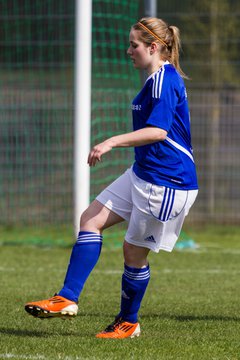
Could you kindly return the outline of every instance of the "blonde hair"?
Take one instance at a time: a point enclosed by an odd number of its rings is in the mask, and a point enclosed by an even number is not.
[[[173,64],[182,77],[188,79],[187,75],[183,72],[180,66],[179,59],[179,53],[181,48],[180,33],[179,29],[175,26],[169,26],[166,22],[161,19],[156,18],[152,17],[146,17],[139,20],[140,21],[131,27],[135,30],[139,30],[141,34],[139,40],[149,45],[153,42],[159,42],[160,46],[161,57],[166,61],[167,60]]]

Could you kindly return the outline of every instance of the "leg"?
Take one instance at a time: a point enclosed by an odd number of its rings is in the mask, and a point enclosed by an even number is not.
[[[147,266],[148,262],[147,257],[150,250],[150,249],[143,247],[136,246],[124,241],[123,249],[124,257],[125,264],[131,267],[142,268]]]
[[[102,243],[102,231],[106,228],[122,221],[122,218],[105,207],[96,200],[95,200],[83,214],[80,221],[80,230],[77,241],[73,247],[69,265],[68,268],[63,287],[59,293],[59,295],[70,300],[77,302],[80,294],[87,279],[99,259]]]
[[[114,225],[123,221],[124,221],[124,219],[103,205],[98,201],[96,200],[95,199],[83,213],[80,220],[80,231],[87,231],[94,232],[100,234],[101,234],[103,230]]]
[[[25,304],[25,310],[32,316],[40,318],[48,318],[57,317],[64,318],[76,316],[78,311],[77,301],[87,279],[97,262],[101,251],[102,239],[102,231],[106,228],[124,220],[119,216],[102,205],[102,204],[95,200],[83,214],[80,221],[81,227],[77,241],[73,247],[71,256],[63,287],[59,293],[50,299]]]
[[[132,207],[131,198],[131,188],[130,184],[129,171],[126,172],[101,193],[98,197],[83,213],[80,220],[80,230],[77,241],[73,247],[70,261],[64,283],[64,285],[59,294],[49,299],[35,302],[27,303],[24,309],[35,317],[44,318],[74,316],[77,314],[78,307],[76,303],[87,278],[96,264],[100,254],[102,242],[102,231],[110,226],[129,219]],[[108,209],[109,206],[112,210]]]
[[[108,326],[105,330],[95,336],[99,338],[122,338],[140,336],[140,326],[138,322],[138,311],[139,309],[150,278],[150,272],[147,257],[150,250],[146,248],[137,246],[130,244],[125,241],[123,248],[125,264],[124,265],[124,272],[122,278],[121,308],[120,312],[113,323]]]
[[[123,249],[124,249],[124,258],[125,262],[124,267],[124,272],[122,276],[122,285],[121,306],[121,310],[118,316],[119,316],[132,323],[136,323],[138,320],[138,312],[140,308],[141,303],[150,279],[150,270],[147,258],[148,254],[150,250],[146,248],[137,246],[130,244],[125,241]]]

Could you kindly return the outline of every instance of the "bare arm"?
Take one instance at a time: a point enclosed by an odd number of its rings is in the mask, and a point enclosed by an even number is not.
[[[88,159],[88,164],[91,166],[95,166],[98,161],[101,161],[101,156],[114,148],[119,147],[132,147],[145,145],[156,142],[165,140],[167,133],[165,130],[155,127],[147,127],[145,128],[128,133],[115,136],[112,137],[99,144],[95,145],[90,152]]]

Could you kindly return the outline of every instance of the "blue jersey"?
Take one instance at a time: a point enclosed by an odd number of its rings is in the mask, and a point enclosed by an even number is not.
[[[132,105],[133,123],[134,130],[142,129],[148,126],[152,126],[160,128],[168,132],[165,140],[142,146],[135,147],[135,161],[133,166],[133,170],[137,176],[146,181],[155,184],[182,190],[198,189],[196,170],[192,151],[190,127],[190,118],[186,90],[183,80],[174,67],[167,61],[161,68],[147,79],[143,88],[133,101]]]

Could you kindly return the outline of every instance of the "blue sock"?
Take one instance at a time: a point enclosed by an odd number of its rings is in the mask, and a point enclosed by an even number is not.
[[[148,284],[150,279],[150,270],[149,265],[144,268],[138,268],[130,267],[125,264],[124,269],[124,273],[122,277],[122,287],[121,306],[121,310],[117,317],[123,317],[123,320],[133,323],[136,323],[138,320],[138,312],[144,295]]]
[[[86,280],[96,264],[100,255],[102,244],[102,236],[93,232],[80,231],[76,242],[73,247],[71,256],[63,287],[58,294],[70,300],[77,302]]]

